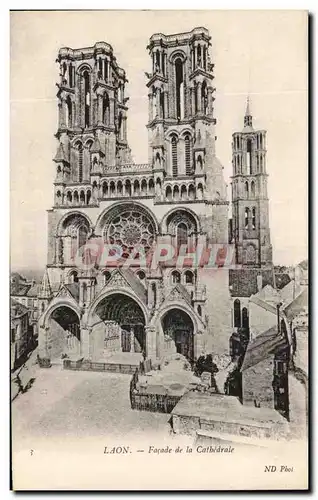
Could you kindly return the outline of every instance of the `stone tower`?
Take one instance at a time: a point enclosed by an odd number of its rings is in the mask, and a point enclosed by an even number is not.
[[[127,143],[126,127],[127,111],[125,92],[125,85],[126,81],[125,71],[118,66],[111,46],[104,42],[97,42],[93,47],[82,49],[61,48],[57,60],[60,64],[60,78],[57,95],[58,99],[59,117],[58,128],[56,136],[59,142],[56,155],[54,159],[56,166],[55,193],[55,206],[69,206],[76,205],[80,202],[86,206],[95,202],[100,185],[99,179],[105,167],[128,163],[130,159],[130,153]],[[66,185],[78,183],[78,190],[73,195],[65,190]],[[92,186],[92,190],[85,189],[87,184]]]
[[[266,155],[266,130],[254,130],[250,105],[248,98],[244,121],[244,127],[242,131],[233,133],[232,150],[232,165],[233,169],[232,182],[232,207],[233,211],[232,218],[232,237],[235,244],[237,264],[258,267],[268,266],[272,264],[272,248],[270,240],[269,215],[269,202],[267,190]]]

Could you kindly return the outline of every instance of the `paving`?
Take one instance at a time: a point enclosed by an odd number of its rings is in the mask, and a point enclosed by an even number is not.
[[[130,409],[129,390],[130,375],[92,372],[74,372],[66,370],[59,366],[54,366],[48,369],[36,368],[34,374],[35,381],[32,386],[27,392],[19,394],[12,404],[13,441],[16,447],[21,447],[34,440],[58,441],[69,438],[86,438],[111,435],[112,439],[133,437],[135,439],[140,439],[151,433],[161,439],[166,439],[169,435],[171,429],[169,423],[170,415],[164,414],[138,411]]]

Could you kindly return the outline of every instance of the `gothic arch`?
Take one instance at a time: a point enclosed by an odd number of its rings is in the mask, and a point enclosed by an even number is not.
[[[44,313],[41,319],[42,319],[40,326],[43,328],[47,328],[49,325],[49,321],[54,311],[60,307],[67,307],[73,310],[78,317],[80,322],[81,316],[81,311],[79,306],[75,300],[70,297],[55,297],[51,302],[49,306]]]
[[[176,59],[180,58],[184,64],[185,60],[186,62],[187,57],[185,53],[179,49],[176,50],[170,54],[169,58],[169,62],[173,64],[176,60]]]
[[[150,219],[154,227],[155,234],[159,234],[159,228],[157,220],[155,216],[151,210],[144,205],[140,203],[135,201],[132,203],[128,201],[120,201],[102,211],[97,220],[96,225],[96,234],[102,235],[103,229],[105,224],[109,223],[111,219],[125,210],[135,210],[139,211]]]
[[[192,209],[186,208],[181,207],[179,208],[173,208],[166,214],[162,220],[160,225],[161,229],[161,233],[164,234],[168,233],[169,226],[174,216],[178,219],[178,222],[185,222],[191,230],[197,233],[201,231],[201,225],[198,217]],[[175,226],[177,222],[176,220]],[[188,224],[187,223],[188,220]]]
[[[84,219],[87,223],[90,230],[92,229],[93,225],[90,218],[84,213],[80,211],[76,210],[71,210],[73,211],[69,212],[62,217],[57,225],[56,236],[59,236],[63,229],[63,227],[68,218],[71,220],[73,218],[80,217]]]
[[[119,294],[124,295],[130,298],[136,302],[142,311],[145,319],[145,324],[147,324],[149,320],[149,312],[146,306],[132,290],[119,286],[104,290],[101,294],[97,296],[91,304],[88,311],[87,318],[87,326],[89,327],[93,326],[94,318],[94,314],[97,308],[101,301],[102,301],[107,297],[109,297],[115,294]]]

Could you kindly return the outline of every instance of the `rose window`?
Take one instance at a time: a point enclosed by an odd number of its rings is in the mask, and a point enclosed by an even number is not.
[[[121,213],[118,214],[109,221],[104,230],[104,238],[108,243],[113,244],[120,245],[124,251],[123,255],[131,253],[134,248],[138,245],[143,246],[146,252],[147,252],[151,246],[154,240],[154,234],[155,232],[153,223],[148,216],[136,210],[125,210]]]

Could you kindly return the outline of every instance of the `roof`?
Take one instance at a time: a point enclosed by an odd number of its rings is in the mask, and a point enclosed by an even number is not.
[[[17,296],[27,296],[28,294],[28,292],[32,286],[31,284],[26,284],[14,283],[10,285],[10,295]]]
[[[10,299],[10,313],[11,319],[15,319],[19,317],[23,316],[29,312],[28,308],[21,304],[15,300],[11,298]]]
[[[258,336],[248,344],[243,363],[241,369],[243,371],[251,367],[256,365],[260,362],[266,359],[271,355],[274,354],[277,349],[288,345],[285,337],[277,333],[277,325],[275,325]]]
[[[244,268],[240,269],[229,269],[229,282],[230,292],[232,297],[250,297],[258,292],[257,276],[261,275],[263,281],[262,283],[263,287],[269,284],[269,285],[274,286],[274,274],[272,268],[268,269],[252,268]]]
[[[69,284],[65,284],[64,286],[70,293],[77,302],[79,301],[79,284],[77,283],[73,283]]]
[[[57,152],[54,158],[54,161],[57,162],[63,161],[68,163],[68,159],[66,157],[63,146],[60,142]]]
[[[38,284],[34,284],[36,285],[31,286],[27,293],[27,296],[30,297],[37,297],[39,293],[39,289],[40,285]]]
[[[291,279],[288,273],[275,273],[275,280],[276,288],[280,290],[281,289],[285,287],[291,280]]]
[[[306,287],[297,297],[284,308],[284,313],[285,313],[288,320],[288,321],[292,321],[294,319],[308,308],[308,288]]]

